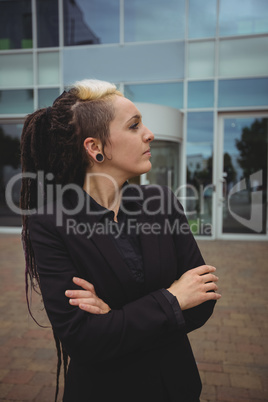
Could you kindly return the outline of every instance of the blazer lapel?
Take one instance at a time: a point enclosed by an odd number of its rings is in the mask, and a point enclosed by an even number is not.
[[[100,235],[94,234],[91,239],[105,259],[108,265],[113,271],[120,283],[125,294],[126,299],[132,300],[138,296],[138,288],[134,280],[128,267],[122,258],[121,255],[115,245],[111,235]]]
[[[132,300],[139,296],[139,289],[130,272],[129,268],[124,261],[120,253],[115,245],[111,234],[101,233],[101,231],[93,230],[90,239],[98,249],[100,253],[106,261],[108,266],[112,269],[118,280],[121,284],[124,295],[127,300]],[[89,207],[87,204],[88,198],[85,194],[85,203],[79,212],[75,215],[75,219],[81,223],[89,223],[92,229],[97,228],[97,225],[100,225],[100,219],[99,215],[89,213]],[[74,209],[77,202],[77,195],[72,192],[67,195]]]

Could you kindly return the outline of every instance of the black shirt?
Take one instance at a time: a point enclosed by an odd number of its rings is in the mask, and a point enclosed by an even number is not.
[[[115,216],[114,212],[105,208],[99,204],[90,196],[86,193],[87,197],[89,197],[90,210],[98,213],[99,219],[99,223],[103,223],[104,231],[112,236],[115,245],[129,269],[134,279],[141,287],[144,282],[144,275],[142,255],[139,235],[135,229],[135,225],[133,223],[129,224],[128,220],[133,218],[142,208],[142,204],[137,201],[131,200],[130,202],[123,199],[117,215],[117,222],[114,220]],[[172,306],[178,325],[183,326],[185,322],[180,306],[176,297],[166,289],[161,289],[162,292]]]

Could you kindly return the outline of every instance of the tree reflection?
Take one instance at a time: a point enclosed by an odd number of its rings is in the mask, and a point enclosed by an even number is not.
[[[261,233],[265,233],[266,221],[267,175],[267,118],[260,119],[256,118],[249,123],[244,124],[241,129],[236,132],[236,137],[233,144],[237,151],[234,157],[224,160],[224,171],[226,172],[225,183],[225,187],[227,183],[226,201],[228,195],[228,203],[226,203],[223,212],[223,232],[228,233],[254,233],[255,229],[250,224],[254,208],[258,210],[258,215],[262,221],[262,228]],[[235,170],[232,174],[232,169],[228,168],[228,159],[230,163],[235,162]],[[262,197],[257,198],[256,194],[253,196],[254,191],[262,191]],[[253,176],[251,175],[261,172],[259,176],[257,175]],[[233,175],[233,180],[230,180],[230,175]]]
[[[238,159],[239,164],[243,170],[245,179],[248,179],[250,175],[262,169],[263,175],[263,182],[266,183],[267,179],[267,139],[268,127],[267,118],[254,120],[250,127],[245,126],[242,130],[241,140],[236,139],[236,146],[240,153],[240,157]]]

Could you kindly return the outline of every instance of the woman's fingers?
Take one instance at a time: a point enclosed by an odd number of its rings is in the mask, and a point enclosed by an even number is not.
[[[88,291],[71,290],[67,290],[64,294],[68,297],[70,297],[69,303],[73,305],[77,305],[77,306],[82,303],[84,304],[88,304],[98,306],[100,307],[106,305],[103,301],[94,294]]]
[[[218,287],[215,282],[209,282],[205,284],[204,285],[204,292],[215,291],[219,290],[218,289]]]
[[[92,298],[88,298],[70,299],[69,302],[71,305],[76,306],[85,311],[95,314],[104,314],[109,312],[110,311],[110,307],[104,302],[100,299],[96,297]]]
[[[100,307],[99,306],[98,300],[93,298],[76,298],[74,299],[70,299],[69,302],[70,304],[78,306],[80,304],[87,304]]]
[[[220,279],[218,277],[212,274],[204,274],[206,275],[201,275],[200,278],[203,282],[203,283],[212,282],[216,282]]]
[[[193,270],[189,270],[199,275],[203,275],[217,271],[215,270],[217,269],[213,266],[207,265],[203,265],[198,267],[191,269]]]
[[[74,306],[76,306],[85,311],[89,312],[93,314],[103,314],[107,313],[111,310],[109,306],[101,299],[97,296],[93,285],[87,281],[78,277],[74,277],[73,280],[74,283],[85,290],[66,290],[65,295],[70,298],[69,303]]]
[[[214,300],[216,301],[220,299],[221,297],[221,295],[220,294],[213,291],[209,291],[205,293],[204,293],[202,297],[203,297],[203,302],[209,301],[210,300]]]
[[[208,300],[217,300],[222,296],[216,292],[218,289],[217,283],[219,278],[213,273],[217,270],[214,266],[205,265],[198,267],[187,271],[167,289],[176,296],[180,304],[182,311],[196,306]]]
[[[89,313],[94,314],[105,314],[109,311],[106,311],[97,306],[89,305],[90,304],[85,304],[81,303],[79,306],[80,309]]]
[[[90,291],[80,290],[67,290],[65,293],[65,294],[67,297],[76,298],[89,298],[96,294]]]
[[[75,277],[73,277],[73,282],[77,285],[81,287],[86,290],[88,290],[95,294],[95,290],[93,284],[92,284],[85,280],[81,278]]]

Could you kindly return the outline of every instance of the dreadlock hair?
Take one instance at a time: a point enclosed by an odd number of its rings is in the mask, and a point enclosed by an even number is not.
[[[40,295],[40,283],[28,229],[28,213],[38,208],[38,188],[39,184],[35,176],[38,172],[42,172],[43,181],[43,204],[47,203],[47,194],[46,190],[48,182],[50,186],[76,184],[82,187],[87,168],[94,163],[85,150],[83,144],[86,137],[92,137],[100,140],[103,148],[103,152],[105,156],[105,146],[109,138],[109,125],[115,116],[112,99],[115,95],[124,96],[117,90],[115,85],[104,81],[94,80],[83,80],[75,83],[68,92],[64,91],[54,102],[52,107],[42,108],[27,116],[24,125],[21,138],[21,151],[22,179],[20,205],[22,212],[22,241],[25,258],[25,280],[27,305],[31,317],[37,322],[31,313],[29,297],[29,286]],[[64,363],[64,379],[66,375],[68,362],[68,355],[53,330],[58,354],[57,381],[55,401],[57,400],[59,385],[59,377],[62,359]],[[56,191],[53,191],[53,197],[56,198]]]

